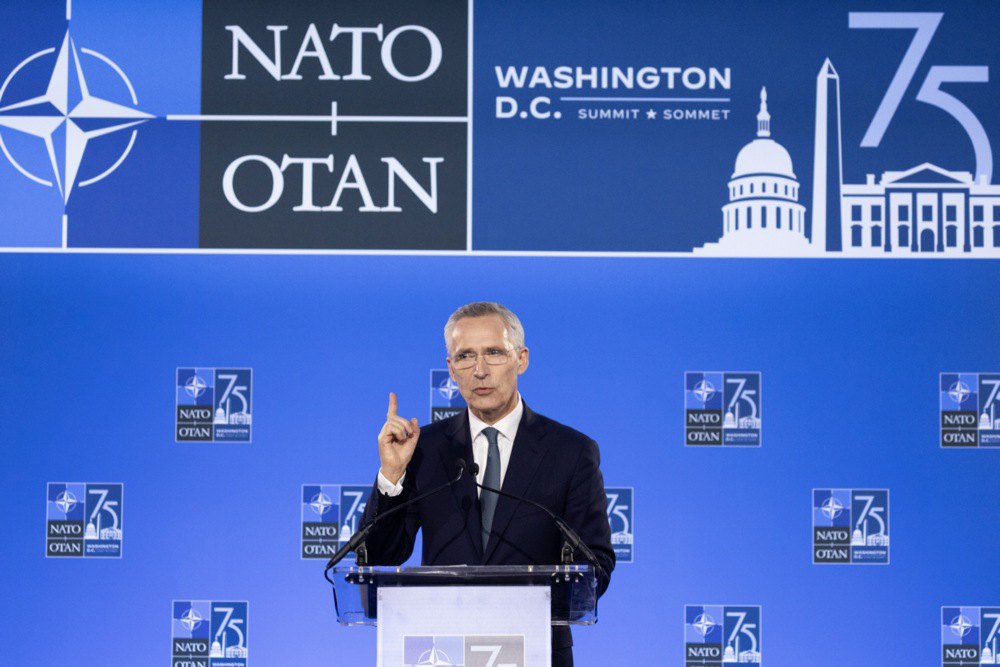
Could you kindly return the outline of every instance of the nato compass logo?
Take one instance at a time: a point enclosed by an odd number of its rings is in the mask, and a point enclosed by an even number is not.
[[[248,667],[248,602],[219,602],[199,600],[176,601],[172,603],[171,641],[172,667]]]
[[[814,489],[812,503],[813,529],[813,563],[889,564],[889,490]]]
[[[0,131],[0,147],[15,169],[28,179],[41,185],[58,189],[64,204],[68,202],[74,187],[84,187],[99,182],[113,173],[124,161],[133,147],[137,134],[136,126],[154,117],[138,109],[138,99],[131,82],[119,65],[105,55],[88,48],[79,48],[68,30],[60,46],[43,49],[25,58],[8,74],[0,88],[0,127],[41,140],[45,147],[50,170],[38,174],[29,167],[38,160],[23,157],[19,161],[4,140],[4,133]],[[88,178],[81,180],[81,168],[90,142],[110,134],[131,129],[126,147],[103,170]],[[92,80],[107,82],[116,80],[128,93],[131,105],[119,104],[91,92],[88,72],[94,73]],[[27,88],[20,85],[20,77],[38,76],[47,71],[47,84],[37,85],[37,95],[25,98],[14,95],[13,91]]]
[[[942,625],[941,629],[942,645],[942,665],[946,667],[992,665],[1000,664],[1000,607],[953,607],[942,607]]]
[[[371,487],[358,485],[331,485],[310,484],[302,486],[301,509],[301,559],[329,558],[352,537],[359,527]]]
[[[121,558],[123,541],[122,515],[123,505],[123,483],[53,483],[47,483],[46,516],[47,520],[46,557]]]
[[[685,667],[721,667],[728,665],[761,664],[761,606],[712,605],[685,605]]]
[[[176,379],[176,442],[196,441],[217,442],[251,442],[252,402],[252,369],[218,368],[189,368],[177,368]]]
[[[761,374],[757,372],[685,372],[685,445],[690,446],[761,446]]]
[[[939,394],[940,400],[941,447],[1000,447],[1000,373],[941,373],[940,378]]]
[[[404,667],[525,667],[524,635],[466,635],[464,636],[404,636]]]
[[[634,563],[634,487],[606,487],[607,513],[612,532],[611,539],[617,563]]]
[[[431,369],[430,374],[430,421],[434,422],[451,417],[462,412],[466,409],[466,403],[459,391],[458,386],[451,377],[447,369]]]

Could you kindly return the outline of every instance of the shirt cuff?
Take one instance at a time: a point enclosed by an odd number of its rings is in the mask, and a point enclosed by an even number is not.
[[[382,493],[390,497],[395,497],[401,494],[403,490],[403,483],[406,473],[405,471],[396,484],[392,484],[379,470],[377,481],[378,490]]]

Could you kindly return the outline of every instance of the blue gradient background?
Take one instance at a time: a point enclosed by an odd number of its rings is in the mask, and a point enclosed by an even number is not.
[[[320,563],[299,560],[299,496],[303,482],[356,483],[372,479],[378,463],[374,443],[389,389],[398,392],[403,416],[426,416],[428,371],[442,362],[441,327],[455,305],[479,298],[501,299],[517,311],[525,324],[533,361],[520,386],[530,406],[599,440],[606,484],[635,487],[636,563],[617,568],[596,627],[576,631],[578,665],[618,664],[623,654],[642,664],[680,664],[685,604],[761,604],[766,664],[829,666],[935,665],[940,653],[940,605],[990,604],[1000,586],[997,552],[996,452],[941,450],[938,445],[938,372],[995,368],[998,315],[995,263],[978,261],[818,261],[168,256],[2,256],[1,306],[4,312],[0,358],[0,424],[12,455],[2,471],[7,542],[0,563],[11,575],[3,635],[11,664],[168,664],[170,599],[248,599],[250,661],[257,666],[373,664],[375,631],[337,627]],[[703,449],[683,447],[683,373],[704,369],[760,369],[765,393],[764,447],[758,449]],[[250,446],[173,443],[173,369],[186,364],[254,367],[254,444]],[[44,553],[45,482],[53,480],[125,482],[123,561],[45,560]],[[811,566],[811,488],[890,488],[893,562],[888,566]]]
[[[3,663],[23,665],[168,665],[171,600],[248,600],[250,665],[257,667],[373,665],[376,633],[337,626],[320,562],[299,559],[301,484],[367,484],[377,469],[375,440],[390,389],[399,393],[401,415],[427,418],[429,369],[443,367],[442,323],[457,305],[479,299],[501,300],[522,316],[532,357],[520,388],[531,408],[584,431],[601,443],[606,486],[635,488],[635,562],[616,569],[596,627],[575,631],[577,665],[682,664],[685,604],[761,605],[764,664],[826,667],[940,664],[941,605],[998,605],[998,452],[938,448],[938,373],[998,370],[997,263],[978,260],[775,260],[227,255],[0,254],[0,441],[9,453],[0,473],[5,540],[0,556],[6,584]],[[972,149],[958,123],[912,97],[931,65],[989,65],[995,81],[1000,65],[992,28],[1000,17],[998,3],[952,3],[879,150],[859,150],[858,143],[910,39],[910,31],[848,31],[848,10],[939,11],[929,2],[727,3],[517,2],[476,4],[473,205],[477,248],[684,249],[718,238],[727,179],[737,152],[753,135],[758,89],[767,84],[776,140],[789,148],[809,206],[814,80],[823,56],[831,55],[843,78],[846,181],[931,161],[949,169],[972,170]],[[731,120],[712,127],[496,121],[496,64],[733,66]],[[70,202],[72,244],[181,247],[197,244],[198,129],[157,119],[143,125],[131,157],[105,183],[75,192]],[[74,0],[73,35],[123,65],[149,113],[198,113],[200,106],[200,6],[198,2]],[[892,562],[887,566],[812,566],[812,488],[889,488]],[[45,488],[47,482],[124,482],[124,559],[45,559]],[[174,372],[178,366],[253,368],[253,444],[174,444]],[[684,371],[762,371],[763,448],[684,448]],[[0,245],[48,244],[58,239],[62,205],[55,191],[35,186],[0,159]],[[62,1],[0,5],[0,73],[40,49],[59,45],[65,26]],[[1000,136],[996,83],[945,86],[974,110],[992,137]]]

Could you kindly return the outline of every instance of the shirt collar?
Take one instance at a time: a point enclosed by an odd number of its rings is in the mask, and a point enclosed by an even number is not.
[[[516,406],[511,412],[496,423],[491,426],[495,428],[509,440],[513,440],[512,436],[516,431],[521,419],[523,412],[523,401],[518,392],[518,400]],[[490,426],[481,420],[469,409],[468,413],[470,426],[470,430],[473,440],[486,428]]]

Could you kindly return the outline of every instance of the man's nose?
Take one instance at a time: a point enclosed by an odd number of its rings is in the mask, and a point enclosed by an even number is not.
[[[478,377],[485,377],[488,373],[488,366],[483,355],[481,355],[476,358],[476,362],[474,368],[474,374]]]

